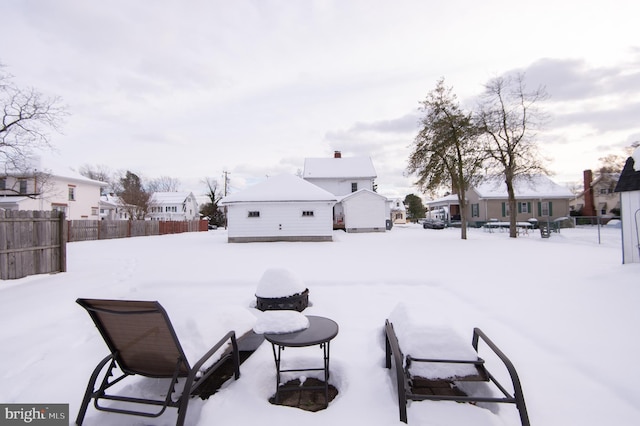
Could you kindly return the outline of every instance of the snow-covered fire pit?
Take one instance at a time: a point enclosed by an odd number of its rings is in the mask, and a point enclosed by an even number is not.
[[[308,290],[302,282],[286,269],[268,269],[263,275],[257,287],[256,294],[256,308],[262,311],[271,310],[293,310],[301,312],[308,306]]]

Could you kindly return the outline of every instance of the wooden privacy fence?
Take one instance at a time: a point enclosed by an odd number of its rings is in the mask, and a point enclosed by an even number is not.
[[[174,222],[152,221],[130,221],[124,220],[116,221],[80,220],[66,221],[63,213],[52,211],[8,211],[0,210],[0,280],[22,278],[31,275],[66,271],[66,243],[69,242],[170,234],[186,232],[208,231],[208,222],[204,220]]]
[[[66,228],[67,224],[63,213],[51,211],[8,211],[0,210],[0,280],[16,279],[31,275],[66,271]]]
[[[134,221],[122,220],[73,220],[69,221],[68,232],[68,241],[70,242],[133,237],[138,236],[164,235],[177,233],[207,231],[209,223],[205,220],[187,221],[160,221],[138,220]]]

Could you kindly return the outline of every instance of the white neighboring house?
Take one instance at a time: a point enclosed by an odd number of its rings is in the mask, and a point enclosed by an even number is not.
[[[394,224],[407,224],[406,217],[406,208],[402,199],[398,198],[391,201],[390,217]]]
[[[348,232],[367,232],[386,231],[386,222],[389,218],[388,199],[374,192],[374,181],[377,176],[371,157],[348,157],[343,158],[340,151],[335,151],[333,158],[306,158],[304,163],[303,178],[307,181],[337,196],[338,202],[334,208],[333,229],[343,229]],[[353,195],[360,192],[360,196],[356,197]]]
[[[67,220],[91,219],[99,220],[99,208],[101,192],[108,184],[104,182],[93,180],[85,177],[69,168],[61,167],[55,169],[39,172],[35,170],[25,173],[9,173],[0,175],[0,208],[7,210],[54,210],[64,212]]]
[[[332,241],[333,228],[332,223],[333,207],[337,200],[335,196],[327,191],[293,175],[278,175],[270,178],[244,190],[227,196],[221,200],[220,205],[227,208],[228,242],[293,241]]]
[[[199,213],[198,202],[192,192],[156,192],[151,195],[149,212],[146,214],[151,220],[170,221],[187,221],[196,220],[200,217]]]
[[[126,219],[129,217],[119,217],[119,213],[120,199],[116,196],[111,194],[107,194],[100,197],[99,208],[99,216],[101,220],[109,220]]]

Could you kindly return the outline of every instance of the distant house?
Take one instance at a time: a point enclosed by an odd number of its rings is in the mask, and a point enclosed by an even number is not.
[[[403,200],[399,199],[391,200],[390,214],[390,218],[394,224],[407,224],[406,218],[407,214],[405,206]]]
[[[171,221],[187,221],[199,219],[199,212],[198,203],[195,196],[190,192],[156,192],[151,195],[149,211],[146,216],[152,220]]]
[[[569,201],[574,197],[569,189],[557,184],[547,177],[542,175],[523,177],[516,179],[514,186],[517,209],[516,221],[527,221],[532,218],[541,221],[546,221],[569,215]],[[468,204],[466,220],[470,226],[480,226],[490,220],[508,221],[510,217],[507,190],[503,179],[499,177],[489,178],[467,191],[466,196]],[[429,209],[444,209],[448,220],[460,220],[460,211],[457,195],[453,194],[442,199],[430,201],[426,203]]]
[[[615,187],[620,175],[619,173],[607,173],[601,174],[594,180],[592,170],[585,170],[583,173],[583,191],[577,194],[570,202],[570,210],[572,214],[583,216],[597,216],[618,215],[620,208],[620,199],[619,195],[615,193]]]
[[[220,201],[220,205],[227,208],[228,242],[309,241],[332,241],[333,229],[332,225],[333,207],[337,200],[336,196],[325,190],[293,175],[278,175],[270,178],[235,194],[228,195]]]
[[[119,213],[120,201],[119,197],[109,194],[105,194],[100,197],[99,206],[99,218],[102,220],[109,220],[128,219],[124,217],[119,217]]]
[[[389,218],[388,199],[375,192],[375,184],[376,172],[370,157],[355,157],[343,158],[340,151],[335,151],[333,157],[327,158],[306,158],[304,164],[303,179],[329,192],[339,198],[334,208],[333,221],[333,229],[343,229],[348,232],[374,232],[386,230],[386,223]]]
[[[0,208],[7,210],[54,210],[64,212],[67,219],[72,220],[89,219],[98,220],[100,199],[102,189],[106,187],[107,183],[89,179],[69,168],[62,167],[52,170],[38,171],[34,169],[30,171],[17,173],[8,172],[0,175]]]
[[[632,157],[628,158],[615,188],[615,192],[620,194],[621,202],[621,211],[623,246],[623,263],[640,263],[640,148],[637,148]]]

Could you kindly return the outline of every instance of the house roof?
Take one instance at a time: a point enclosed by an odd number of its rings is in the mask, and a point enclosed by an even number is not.
[[[347,157],[343,158],[305,158],[303,175],[304,179],[313,178],[376,178],[377,176],[373,163],[370,157]]]
[[[365,195],[366,194],[375,196],[381,198],[386,201],[389,201],[386,197],[382,195],[367,189],[360,189],[360,190],[347,194],[348,195],[338,196],[337,198],[339,202],[361,195]]]
[[[104,187],[108,186],[108,183],[88,178],[84,176],[70,167],[58,164],[54,162],[47,162],[46,165],[42,165],[39,158],[33,158],[31,162],[26,170],[18,170],[10,168],[6,164],[2,165],[2,168],[7,175],[14,176],[27,176],[34,175],[39,172],[49,174],[55,177],[61,178],[82,183]]]
[[[268,178],[268,179],[235,194],[228,195],[221,200],[220,205],[237,203],[252,202],[275,202],[298,201],[337,201],[336,196],[321,188],[296,176],[284,174]]]
[[[457,194],[451,194],[444,197],[438,199],[427,201],[425,204],[428,206],[436,207],[441,206],[446,206],[452,204],[457,204],[459,203],[458,196]]]
[[[568,188],[557,184],[547,177],[543,175],[536,175],[525,177],[519,177],[514,180],[514,190],[516,199],[534,199],[538,198],[553,199],[569,199],[575,197]],[[473,188],[480,198],[489,199],[502,199],[507,197],[507,189],[502,176],[498,177],[489,177]]]
[[[180,204],[184,202],[191,194],[190,192],[154,192],[152,195],[152,202],[155,204]]]
[[[640,190],[640,147],[637,148],[632,156],[628,158],[615,188],[615,192],[624,192]]]

